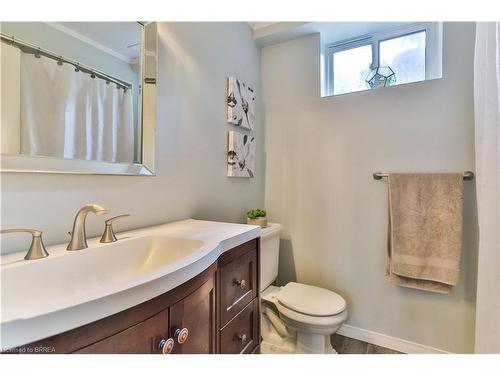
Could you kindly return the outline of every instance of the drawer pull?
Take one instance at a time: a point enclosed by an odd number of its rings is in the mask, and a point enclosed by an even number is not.
[[[242,290],[246,288],[246,282],[243,278],[242,280],[235,280],[233,281],[233,285],[239,286]]]
[[[173,339],[171,338],[167,338],[169,339],[163,339],[160,341],[158,346],[159,348],[162,352],[162,354],[170,354],[172,351],[175,345],[175,343]]]
[[[237,338],[242,344],[245,344],[247,342],[247,338],[246,334],[241,334],[243,335],[238,335]]]
[[[174,330],[174,339],[180,344],[182,344],[186,342],[188,338],[189,334],[189,332],[187,328],[181,328],[183,329],[178,328]]]

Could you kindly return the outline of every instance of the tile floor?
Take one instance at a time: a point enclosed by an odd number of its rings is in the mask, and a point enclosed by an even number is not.
[[[399,352],[383,347],[368,343],[355,339],[335,334],[332,338],[332,345],[335,350],[340,354],[404,354]]]

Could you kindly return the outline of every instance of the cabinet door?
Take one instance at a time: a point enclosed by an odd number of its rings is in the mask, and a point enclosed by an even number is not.
[[[77,351],[74,353],[83,354],[140,354],[159,353],[162,351],[158,348],[160,340],[168,338],[168,330],[169,326],[168,317],[168,310],[164,310],[150,318],[123,331]]]
[[[170,307],[170,336],[175,340],[175,345],[172,353],[179,354],[208,354],[215,353],[215,282],[213,274],[201,287],[180,301]],[[187,338],[182,337],[185,333],[187,329]]]

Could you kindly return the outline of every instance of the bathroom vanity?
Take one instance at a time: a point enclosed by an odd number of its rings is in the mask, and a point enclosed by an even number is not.
[[[255,353],[259,351],[260,336],[259,323],[259,244],[260,228],[253,226],[192,220],[184,221],[120,234],[114,248],[110,245],[98,246],[95,240],[89,241],[89,248],[78,252],[65,252],[59,247],[48,247],[49,257],[34,261],[14,260],[17,254],[3,258],[2,271],[7,278],[24,276],[36,267],[55,276],[46,275],[50,284],[38,286],[32,295],[16,295],[15,291],[8,291],[3,302],[7,314],[2,314],[2,346],[4,351],[23,353],[153,353],[162,354]],[[80,280],[80,284],[74,284],[65,277],[92,274],[95,270],[95,275]],[[100,263],[112,268],[109,280],[101,274],[106,268],[99,268]],[[180,256],[169,258],[164,254],[177,252],[184,247],[189,251],[180,251]],[[114,256],[133,257],[124,263]],[[44,287],[55,289],[40,297]],[[146,246],[140,246],[143,238],[150,238]],[[58,268],[64,266],[66,270],[75,265],[74,273]],[[14,288],[19,292],[23,287],[22,283]],[[73,290],[77,285],[83,293]],[[65,286],[54,284],[67,281]]]

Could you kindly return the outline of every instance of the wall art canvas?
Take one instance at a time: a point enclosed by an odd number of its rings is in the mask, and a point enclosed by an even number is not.
[[[255,126],[255,113],[256,95],[254,90],[244,83],[235,77],[228,77],[227,102],[227,122],[245,129],[253,130]]]
[[[232,131],[230,131],[228,139],[227,174],[231,177],[254,177],[255,167],[255,139],[253,136]]]

